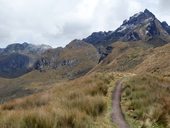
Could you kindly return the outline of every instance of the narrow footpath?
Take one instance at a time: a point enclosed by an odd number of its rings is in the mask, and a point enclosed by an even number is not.
[[[123,82],[119,81],[117,83],[116,81],[116,86],[114,92],[113,90],[112,100],[113,98],[112,105],[112,112],[113,110],[112,115],[112,121],[116,124],[118,128],[130,128],[128,124],[125,119],[121,109],[121,104],[120,106],[121,99],[122,83]]]

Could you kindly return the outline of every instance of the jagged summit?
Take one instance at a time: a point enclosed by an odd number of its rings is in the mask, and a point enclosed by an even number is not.
[[[162,22],[162,23],[158,20],[154,14],[147,9],[146,9],[142,12],[140,12],[134,15],[127,20],[124,20],[122,25],[114,31],[104,32],[96,32],[91,35],[83,40],[92,44],[96,46],[101,45],[106,46],[110,43],[112,43],[118,41],[137,41],[141,40],[145,42],[153,43],[154,41],[154,45],[161,45],[169,42],[170,40],[170,27],[166,22]]]
[[[146,15],[155,17],[155,15],[147,9],[145,9],[144,12]]]
[[[148,10],[146,8],[144,12],[142,12],[136,13],[136,14],[129,18],[129,20],[125,20],[122,25],[124,25],[131,24],[136,25],[145,21],[146,20],[154,20],[155,19],[155,15]]]

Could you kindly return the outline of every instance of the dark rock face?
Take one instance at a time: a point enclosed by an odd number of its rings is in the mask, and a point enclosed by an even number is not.
[[[169,35],[170,33],[170,27],[165,21],[161,23],[163,28],[168,32]]]
[[[34,69],[34,63],[36,63],[36,62],[41,55],[41,54],[45,52],[46,50],[51,49],[51,47],[46,45],[35,45],[26,43],[20,44],[16,43],[18,44],[13,44],[9,45],[5,48],[4,49],[0,49],[0,75],[1,77],[12,78],[20,76]]]
[[[12,54],[8,56],[4,56],[0,61],[0,76],[5,77],[11,77],[9,78],[17,77],[24,74],[28,72],[32,69],[32,65],[30,61],[30,58],[27,56],[19,54]]]
[[[110,35],[112,34],[112,31],[108,31],[110,32],[95,32],[93,33],[88,37],[82,40],[89,43],[90,43],[94,45],[99,45],[100,43],[104,43],[109,36]]]
[[[140,40],[140,38],[137,32],[131,32],[129,33],[125,36],[123,40],[126,41],[136,41]]]
[[[111,53],[113,48],[111,46],[107,46],[105,50],[106,51],[101,51],[99,52],[100,56],[99,62],[97,63],[99,63]]]
[[[143,23],[146,19],[150,20],[151,19],[155,19],[155,15],[150,12],[150,11],[146,9],[146,10],[143,11],[145,12],[140,12],[131,17],[130,18],[129,20],[125,20],[121,26],[128,25],[136,25],[143,24]]]

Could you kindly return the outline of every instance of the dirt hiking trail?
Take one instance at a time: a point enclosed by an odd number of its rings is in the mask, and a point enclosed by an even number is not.
[[[113,92],[112,99],[112,121],[116,124],[118,128],[130,128],[128,124],[125,119],[121,109],[121,104],[120,106],[121,99],[122,85],[122,81],[120,80],[121,81],[117,81],[116,84],[115,88]]]

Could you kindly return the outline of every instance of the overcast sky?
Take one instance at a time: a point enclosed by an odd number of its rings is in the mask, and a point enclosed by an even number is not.
[[[138,12],[142,11],[146,8],[152,12],[162,21],[167,21],[167,23],[170,23],[170,0],[0,0],[0,47],[4,47],[9,44],[14,43],[18,43],[27,42],[37,44],[48,44],[54,47],[63,46],[67,44],[72,40],[76,38],[81,39],[89,35],[95,31],[103,31],[114,30],[122,24],[123,20],[127,19],[134,14]]]

